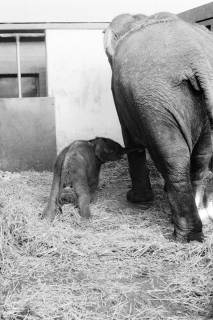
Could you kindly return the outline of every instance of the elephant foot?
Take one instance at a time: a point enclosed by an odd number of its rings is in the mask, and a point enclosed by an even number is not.
[[[193,241],[203,242],[204,240],[204,236],[203,232],[198,232],[196,233],[189,233],[188,236],[188,242]]]
[[[137,192],[132,189],[127,192],[127,200],[132,203],[142,206],[145,206],[143,207],[147,208],[152,204],[154,197],[152,191],[146,192],[146,194],[137,193]]]
[[[50,213],[45,210],[45,211],[40,214],[40,216],[41,220],[45,220],[51,223],[51,221],[52,223],[55,217],[55,214]]]
[[[187,243],[193,241],[203,242],[204,240],[204,235],[202,231],[200,232],[191,232],[187,233],[175,230],[173,235],[175,240],[182,243]]]
[[[91,214],[89,206],[85,206],[87,207],[80,208],[80,213],[79,211],[81,218],[86,219],[87,219],[87,220],[91,218]]]
[[[53,222],[55,218],[55,217],[59,212],[61,215],[62,211],[62,208],[60,207],[59,207],[52,209],[48,208],[44,209],[44,210],[40,216],[40,218],[43,220],[44,219],[50,222]]]

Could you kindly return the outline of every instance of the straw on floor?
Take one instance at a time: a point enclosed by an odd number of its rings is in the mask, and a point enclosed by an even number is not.
[[[173,229],[169,207],[163,188],[163,180],[151,163],[150,166],[152,183],[155,195],[155,202],[149,209],[145,210],[126,202],[125,197],[130,184],[126,159],[104,165],[101,174],[100,185],[94,201],[91,205],[92,219],[85,222],[80,219],[77,208],[72,204],[64,205],[63,214],[58,216],[52,225],[40,220],[39,216],[48,200],[52,174],[48,172],[24,172],[18,173],[0,172],[0,320],[46,319],[68,320],[125,320],[153,320],[186,320],[213,319],[212,289],[213,277],[213,224],[205,225],[204,230],[206,237],[204,244],[193,242],[189,244],[176,243],[172,237]]]

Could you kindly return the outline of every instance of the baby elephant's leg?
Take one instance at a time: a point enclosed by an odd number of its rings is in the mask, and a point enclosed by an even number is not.
[[[80,215],[84,218],[89,218],[91,215],[89,206],[91,199],[90,191],[86,181],[78,181],[73,184],[73,187],[77,195],[78,199],[78,203],[80,211]]]
[[[98,177],[97,177],[90,186],[89,188],[90,192],[91,201],[94,201],[95,195],[96,189],[97,191],[99,181]]]

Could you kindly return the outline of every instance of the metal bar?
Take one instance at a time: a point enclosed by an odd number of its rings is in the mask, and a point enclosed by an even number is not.
[[[0,33],[0,37],[4,38],[5,37],[16,37],[18,36],[22,38],[23,37],[44,37],[44,33],[20,33],[16,34],[18,33]]]
[[[16,35],[16,51],[17,67],[18,83],[18,97],[21,98],[22,96],[21,79],[21,74],[20,57],[20,42],[19,35]]]
[[[46,70],[46,92],[47,96],[48,96],[52,95],[50,93],[49,74],[49,52],[47,48],[48,40],[48,34],[46,29],[45,31],[45,54],[46,52],[45,56],[46,62],[45,60]]]
[[[109,24],[109,22],[52,22],[46,23],[42,22],[40,23],[0,23],[0,30],[7,30],[8,32],[11,30],[32,30],[36,30],[57,29],[75,29],[80,30],[84,29],[88,30],[92,29],[97,30],[102,30],[106,28]]]

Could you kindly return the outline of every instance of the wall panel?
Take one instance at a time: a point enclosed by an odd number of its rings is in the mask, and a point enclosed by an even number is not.
[[[54,106],[54,102],[52,98],[13,98],[9,99],[0,99],[0,170],[16,171],[32,169],[39,170],[52,170],[53,164],[55,160],[56,154],[55,127]]]
[[[103,33],[99,30],[48,30],[46,35],[49,95],[55,97],[56,119],[56,125],[57,147],[58,151],[75,139],[89,139],[98,136],[105,136],[116,140],[122,142],[120,126],[115,109],[111,91],[111,71],[103,46]]]

